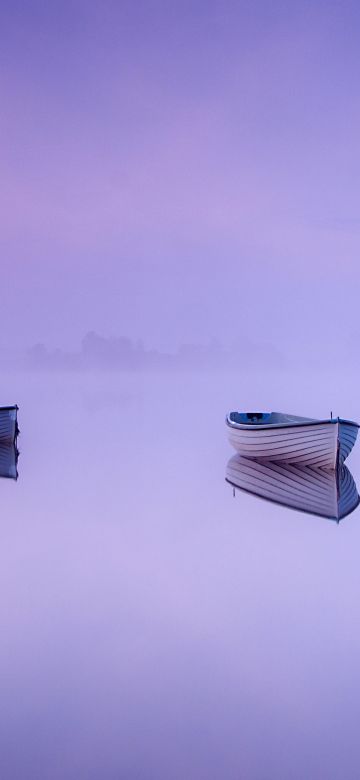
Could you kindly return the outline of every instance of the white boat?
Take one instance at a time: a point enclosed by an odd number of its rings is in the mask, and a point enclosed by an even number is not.
[[[261,461],[281,462],[294,464],[299,463],[314,467],[332,470],[342,465],[353,447],[357,436],[359,425],[355,422],[338,418],[319,420],[274,412],[269,413],[253,412],[230,412],[225,419],[230,443],[243,456]]]
[[[17,421],[17,417],[18,405],[10,406],[0,407],[0,444],[13,444],[16,440],[19,431]]]
[[[338,471],[328,471],[304,465],[295,465],[265,462],[259,462],[236,454],[228,462],[226,472],[226,479],[233,487],[278,504],[301,511],[339,521],[354,510],[358,505],[360,500],[354,479],[346,466],[341,466]]]

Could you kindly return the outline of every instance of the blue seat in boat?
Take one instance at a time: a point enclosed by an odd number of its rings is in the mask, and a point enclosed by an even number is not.
[[[271,413],[249,412],[242,412],[244,413],[236,412],[232,412],[230,415],[230,421],[240,424],[258,424],[260,425],[268,422],[270,417],[271,417]]]

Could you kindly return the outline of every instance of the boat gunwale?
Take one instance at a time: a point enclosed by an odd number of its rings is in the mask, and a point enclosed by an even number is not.
[[[360,425],[354,421],[349,420],[337,417],[338,418],[330,418],[322,420],[313,420],[304,418],[302,421],[298,421],[279,423],[267,423],[263,424],[255,423],[240,423],[230,420],[231,412],[226,415],[225,422],[231,428],[242,430],[271,430],[296,427],[302,427],[330,424],[344,424],[359,428]]]

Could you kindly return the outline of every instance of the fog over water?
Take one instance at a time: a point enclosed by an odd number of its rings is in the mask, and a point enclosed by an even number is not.
[[[322,418],[332,414],[358,420],[360,194],[359,189],[359,3],[304,0],[181,0],[62,0],[1,3],[0,242],[1,274],[0,405],[19,403],[19,481],[1,479],[0,616],[0,780],[359,780],[360,509],[336,523],[233,492],[224,475],[232,451],[226,439],[225,413],[234,409],[277,411]],[[360,443],[347,462],[360,486]]]
[[[319,374],[201,372],[172,373],[16,373],[2,376],[3,399],[19,402],[19,481],[1,480],[2,542],[0,555],[2,707],[0,713],[0,748],[2,775],[7,780],[95,778],[137,780],[200,780],[325,777],[330,780],[359,778],[360,762],[357,727],[359,712],[359,585],[360,514],[358,509],[339,524],[291,510],[236,492],[224,480],[226,465],[233,452],[226,439],[224,416],[228,409],[253,407],[321,417],[333,413],[357,419],[356,377]],[[360,452],[356,447],[347,462],[355,479],[360,482]]]
[[[173,350],[183,343],[202,343],[214,338],[226,346],[238,341],[240,332],[256,342],[265,338],[287,356],[332,353],[358,341],[358,264],[360,231],[358,157],[359,119],[358,87],[360,10],[355,0],[327,3],[307,0],[235,2],[231,0],[196,0],[170,3],[166,0],[108,2],[56,0],[47,5],[39,0],[13,0],[3,6],[0,33],[2,114],[0,156],[2,176],[0,220],[0,244],[3,285],[2,310],[1,349],[22,349],[43,341],[49,348],[76,349],[87,330],[139,339],[162,350]]]

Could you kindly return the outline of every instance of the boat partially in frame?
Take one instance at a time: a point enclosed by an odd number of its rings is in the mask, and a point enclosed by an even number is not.
[[[0,407],[0,445],[11,445],[15,443],[19,432],[17,417],[18,408],[17,404],[12,406],[8,406]]]
[[[268,413],[260,412],[237,412],[233,411],[226,416],[226,424],[230,443],[242,456],[260,461],[295,464],[301,464],[333,471],[342,466],[355,444],[359,426],[356,422],[337,417],[320,420],[275,412]]]

